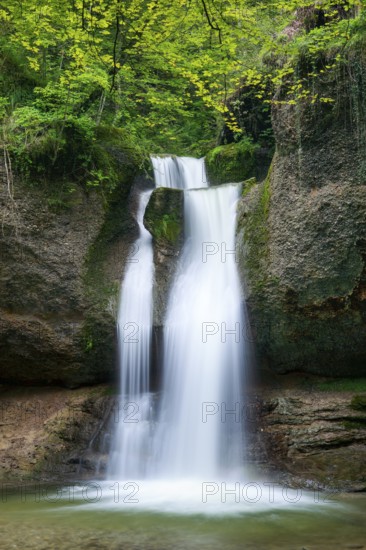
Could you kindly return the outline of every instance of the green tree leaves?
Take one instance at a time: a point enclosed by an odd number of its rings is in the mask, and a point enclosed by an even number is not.
[[[361,18],[364,1],[335,2],[331,0],[9,0],[0,10],[0,44],[18,59],[37,84],[31,96],[24,98],[20,93],[7,103],[14,110],[13,123],[21,124],[15,129],[16,136],[23,127],[25,135],[30,128],[31,115],[39,125],[39,131],[47,134],[51,128],[60,133],[60,141],[66,127],[87,119],[90,129],[102,123],[127,129],[133,141],[150,151],[153,143],[156,151],[170,149],[173,153],[187,150],[188,132],[193,132],[195,140],[202,143],[216,134],[215,121],[221,116],[235,133],[241,132],[227,106],[227,100],[243,82],[257,89],[257,98],[270,101],[268,81],[273,87],[285,86],[287,95],[282,101],[295,102],[299,99],[320,100],[309,96],[308,81],[332,69],[341,60],[342,45],[332,59],[317,67],[318,55],[333,45],[345,44],[353,34],[349,17],[357,12]],[[314,61],[306,76],[294,74],[293,58],[305,54]],[[322,26],[313,25],[312,18],[322,13]],[[20,122],[27,115],[28,130]]]

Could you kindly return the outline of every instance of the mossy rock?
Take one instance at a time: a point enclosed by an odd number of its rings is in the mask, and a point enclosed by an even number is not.
[[[260,289],[262,285],[266,282],[266,270],[263,268],[267,261],[269,250],[269,234],[268,221],[271,193],[270,182],[272,169],[270,167],[266,180],[255,189],[253,195],[249,199],[251,207],[244,216],[239,216],[238,225],[239,233],[242,229],[243,240],[246,247],[247,255],[245,262],[245,268],[243,265],[243,271],[248,273],[250,279],[255,288]],[[243,183],[242,197],[246,197],[256,185],[256,178],[252,178]]]
[[[87,310],[84,321],[82,339],[82,348],[88,372],[94,381],[98,382],[112,379],[115,368],[116,348],[116,332],[115,327],[121,278],[130,250],[130,246],[137,236],[138,231],[136,222],[131,214],[131,191],[142,163],[142,158],[130,142],[127,134],[122,129],[101,127],[98,130],[98,140],[95,146],[95,151],[99,156],[98,161],[100,166],[104,166],[104,170],[111,174],[110,187],[98,189],[102,193],[105,211],[104,222],[96,239],[89,249],[85,264],[84,281],[84,289],[87,302]]]
[[[180,243],[183,237],[183,204],[184,196],[181,190],[165,188],[157,188],[152,194],[145,213],[144,222],[145,227],[148,229],[159,246],[164,246],[177,247]]]
[[[256,184],[258,183],[256,178],[254,177],[251,178],[243,182],[242,187],[242,194],[241,192],[242,197],[245,197]]]
[[[96,130],[96,142],[93,149],[93,154],[103,153],[99,163],[102,168],[103,166],[103,160],[105,157],[105,152],[109,153],[114,161],[114,165],[117,169],[119,178],[121,178],[121,173],[118,169],[122,166],[127,167],[142,167],[143,161],[143,157],[141,153],[131,141],[129,134],[124,129],[106,126],[99,126]],[[107,169],[111,160],[107,159]]]
[[[272,119],[276,140],[276,150],[268,194],[263,185],[255,186],[239,205],[239,243],[242,251],[240,266],[251,320],[255,328],[257,357],[261,366],[279,373],[294,372],[308,372],[324,376],[361,377],[365,375],[365,310],[364,297],[366,276],[365,257],[365,149],[359,140],[364,130],[364,82],[357,77],[365,63],[360,57],[360,71],[350,63],[345,71],[334,71],[314,88],[320,97],[334,98],[334,102],[325,105],[321,102],[311,105],[304,100],[293,106],[276,101],[272,108]]]
[[[210,151],[205,158],[206,169],[210,183],[216,185],[226,183],[234,183],[241,182],[255,175],[255,168],[256,162],[255,157],[255,153],[259,146],[253,143],[250,139],[246,138],[239,142],[226,145],[219,146]]]
[[[31,143],[29,147],[23,148],[15,143],[11,144],[9,148],[16,173],[21,174],[24,181],[32,187],[42,187],[59,202],[67,204],[71,185],[77,183],[84,189],[96,189],[102,192],[104,196],[108,196],[119,184],[131,167],[142,167],[144,159],[139,150],[132,141],[130,136],[125,130],[111,126],[102,126],[94,127],[91,121],[87,123],[81,119],[67,121],[64,125],[62,121],[55,120],[50,127],[40,127],[38,139]]]

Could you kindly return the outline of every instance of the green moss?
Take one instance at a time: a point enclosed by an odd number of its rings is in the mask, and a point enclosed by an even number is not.
[[[183,230],[183,195],[182,191],[174,189],[158,188],[152,194],[148,205],[145,214],[144,222],[147,228],[159,245],[168,245],[177,246],[181,238]]]
[[[212,150],[206,155],[205,160],[208,177],[211,184],[217,184],[241,182],[253,176],[255,172],[255,152],[259,146],[255,144],[249,138],[245,138],[237,143],[231,143],[227,145],[218,146]]]
[[[104,223],[97,240],[93,244],[89,251],[85,281],[86,285],[100,296],[101,290],[103,295],[107,300],[116,290],[105,283],[104,270],[104,264],[109,247],[117,238],[131,230],[131,219],[128,207],[128,200],[133,181],[142,164],[142,158],[132,146],[124,132],[118,129],[99,128],[98,133],[98,142],[96,148],[103,159],[105,169],[109,168],[114,171],[113,177],[115,181],[112,187],[104,194],[106,211]]]
[[[242,189],[242,197],[245,197],[257,183],[257,181],[255,177],[253,177],[243,182]]]
[[[347,429],[358,429],[356,430],[362,429],[366,429],[366,419],[357,419],[353,420],[343,421],[343,427]]]
[[[118,386],[112,385],[108,385],[100,392],[100,396],[104,397],[105,396],[119,396],[120,392],[120,388]]]
[[[110,256],[111,249],[123,235],[131,233],[135,227],[129,212],[129,200],[130,192],[134,179],[140,168],[142,160],[138,152],[131,146],[125,133],[116,129],[111,132],[107,129],[101,128],[97,147],[114,168],[116,180],[114,186],[104,193],[105,216],[104,223],[98,237],[90,248],[86,262],[84,280],[85,292],[88,303],[88,310],[83,328],[82,345],[87,362],[89,370],[103,373],[110,371],[115,359],[115,315],[114,306],[118,303],[119,287],[119,281],[113,281],[108,274],[108,265],[113,260]]]
[[[358,411],[365,411],[366,413],[366,395],[358,395],[354,396],[351,402],[351,408]]]
[[[264,265],[268,257],[269,251],[269,235],[268,220],[270,205],[271,190],[270,186],[272,166],[268,173],[266,180],[260,185],[259,194],[256,198],[256,203],[248,215],[245,221],[244,232],[244,238],[248,247],[248,252],[246,260],[246,266],[253,286],[257,288],[262,286],[266,281],[266,268]]]
[[[178,218],[177,213],[171,214],[166,214],[161,217],[156,223],[154,229],[154,236],[159,240],[164,239],[173,245],[177,243],[181,232],[181,225]]]
[[[322,391],[366,391],[366,378],[342,378],[338,379],[315,383],[315,389]]]
[[[46,192],[54,194],[57,201],[65,202],[63,196],[60,200],[59,189],[68,186],[70,182],[79,184],[83,189],[97,189],[107,201],[113,191],[120,183],[126,167],[132,165],[142,166],[143,156],[132,140],[129,134],[122,129],[111,126],[96,126],[94,121],[85,116],[60,121],[55,113],[46,124],[43,120],[41,111],[31,107],[23,107],[16,110],[8,130],[9,142],[8,148],[13,160],[13,166],[16,171],[28,185],[42,188]],[[31,134],[32,139],[25,139],[26,132]]]

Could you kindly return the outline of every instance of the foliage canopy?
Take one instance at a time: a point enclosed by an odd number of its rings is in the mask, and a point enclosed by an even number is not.
[[[210,0],[8,0],[0,9],[1,76],[0,81],[0,115],[3,120],[3,143],[30,165],[44,153],[54,165],[71,133],[79,143],[96,140],[96,128],[101,125],[122,128],[133,146],[146,153],[164,151],[202,153],[214,139],[223,118],[240,140],[240,131],[226,101],[243,83],[256,87],[258,100],[271,101],[270,90],[284,84],[288,91],[283,101],[296,102],[300,97],[314,101],[327,99],[312,96],[308,83],[341,61],[343,48],[352,37],[353,30],[363,17],[363,1],[336,2],[329,0]],[[293,58],[305,51],[315,61],[307,74],[294,77]],[[317,62],[320,53],[336,45],[335,55],[320,66]],[[90,172],[90,149],[84,160]],[[316,22],[321,16],[322,24]]]

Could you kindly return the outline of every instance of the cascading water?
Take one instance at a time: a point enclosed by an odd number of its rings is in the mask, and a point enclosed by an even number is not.
[[[164,157],[151,157],[154,170],[155,183],[156,187],[163,187],[183,189],[202,188],[208,186],[208,182],[205,168],[204,159],[197,159],[189,157],[173,157],[168,156]]]
[[[164,377],[160,408],[155,429],[152,430],[149,379],[152,312],[152,294],[153,260],[151,237],[143,225],[143,216],[151,191],[142,194],[137,219],[140,229],[140,236],[137,242],[139,262],[128,266],[123,283],[118,321],[121,371],[121,401],[118,413],[123,412],[123,420],[119,414],[109,471],[109,477],[161,480],[201,479],[208,475],[215,478],[239,468],[241,461],[241,424],[236,407],[240,404],[243,366],[242,342],[238,335],[242,327],[241,294],[235,259],[235,212],[239,189],[238,185],[228,185],[209,189],[203,159],[171,157],[152,157],[156,186],[180,188],[185,191],[185,243],[169,299],[164,330]]]
[[[238,186],[228,185],[217,188],[185,191],[185,229],[186,241],[170,296],[164,330],[164,381],[161,410],[155,442],[156,464],[159,475],[177,478],[210,476],[216,478],[225,472],[225,476],[238,470],[242,461],[241,444],[242,427],[240,413],[243,361],[241,290],[235,260],[235,210],[238,197]]]
[[[121,369],[121,409],[125,418],[119,417],[110,461],[109,478],[138,480],[139,492],[144,488],[144,505],[161,508],[177,505],[177,499],[184,507],[200,500],[202,479],[228,479],[242,469],[242,424],[238,408],[241,400],[243,361],[243,342],[240,335],[243,326],[240,285],[236,267],[235,242],[236,205],[240,186],[231,184],[209,189],[203,159],[171,157],[152,157],[156,186],[184,189],[185,242],[170,295],[164,326],[163,386],[156,424],[151,419],[151,400],[149,389],[150,348],[152,313],[152,288],[153,268],[151,236],[143,226],[143,216],[151,191],[142,195],[137,219],[140,227],[140,236],[138,240],[139,262],[128,267],[123,284],[118,322],[119,330]],[[134,330],[141,332],[134,342]],[[131,330],[126,340],[126,329]]]
[[[103,507],[123,506],[125,510],[137,509],[182,514],[229,514],[259,512],[291,506],[298,502],[298,492],[292,500],[272,483],[250,480],[248,471],[243,464],[243,412],[241,391],[248,361],[245,315],[236,263],[235,242],[236,208],[240,185],[230,184],[208,188],[203,160],[173,157],[152,158],[157,186],[176,187],[184,189],[185,242],[169,297],[164,327],[163,383],[158,414],[152,414],[153,404],[149,385],[152,321],[153,255],[151,236],[143,226],[143,217],[151,191],[141,193],[137,219],[141,234],[137,240],[138,262],[128,264],[123,283],[118,320],[121,374],[121,399],[113,418],[117,423],[110,457],[108,477],[93,501],[97,508],[103,494]],[[311,507],[314,503],[309,495],[302,495],[298,508]],[[85,488],[80,487],[80,498],[85,498]]]
[[[150,190],[142,193],[139,198],[139,204],[136,218],[140,233],[134,248],[138,252],[129,261],[123,282],[117,323],[120,370],[120,399],[113,412],[113,420],[116,426],[112,450],[110,455],[109,476],[116,476],[121,478],[134,477],[142,477],[146,469],[148,452],[150,421],[151,397],[149,390],[149,380],[151,356],[152,314],[152,293],[154,268],[153,259],[152,237],[143,224],[143,216],[152,191]]]
[[[243,412],[241,395],[248,358],[244,324],[245,317],[236,262],[235,243],[236,208],[240,185],[230,184],[208,188],[203,160],[173,157],[156,157],[152,159],[157,186],[176,187],[184,189],[185,242],[169,297],[164,327],[163,382],[158,414],[150,414],[153,408],[149,385],[152,321],[153,256],[151,235],[143,227],[143,216],[151,191],[141,194],[137,220],[140,228],[138,262],[129,264],[123,283],[118,321],[121,371],[121,397],[107,480],[103,490],[113,498],[104,499],[105,505],[123,502],[123,507],[165,512],[217,514],[255,512],[289,505],[280,490],[266,489],[269,483],[248,482],[249,478],[243,464]],[[301,505],[309,505],[310,498],[303,498]]]

